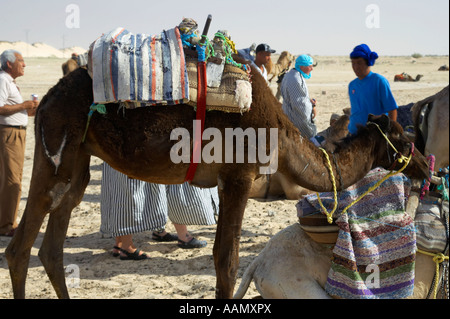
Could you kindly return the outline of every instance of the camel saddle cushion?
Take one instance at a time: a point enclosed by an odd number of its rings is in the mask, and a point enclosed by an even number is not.
[[[94,103],[100,104],[113,103],[121,103],[128,108],[155,105],[174,105],[184,103],[196,107],[197,95],[197,55],[195,50],[195,57],[186,58],[185,51],[192,51],[183,47],[179,29],[176,27],[156,35],[134,34],[122,28],[118,28],[101,36],[90,46],[88,70],[93,80],[93,87]],[[243,112],[249,110],[252,98],[249,76],[244,70],[226,64],[219,87],[207,88],[206,108],[212,110],[220,110],[228,112]]]
[[[449,225],[449,201],[442,201],[435,197],[427,196],[425,199],[420,201],[416,213],[414,221],[415,221],[417,241],[417,247],[422,250],[434,253],[444,253],[448,247],[448,234],[446,225]]]
[[[350,299],[404,298],[412,295],[414,286],[414,276],[416,244],[416,234],[413,219],[405,212],[408,195],[410,190],[410,181],[402,174],[393,175],[385,181],[377,188],[363,197],[347,210],[345,214],[339,213],[346,207],[386,175],[388,171],[378,168],[371,171],[361,180],[338,194],[338,207],[334,215],[335,222],[339,229],[337,239],[333,249],[332,263],[325,288],[328,294],[335,297]],[[297,208],[299,217],[320,213],[321,209],[316,194],[308,196],[297,204]],[[321,193],[320,197],[325,207],[330,211],[334,203],[334,197],[332,193]]]
[[[206,102],[206,110],[217,110],[227,112],[242,113],[249,110],[252,100],[252,89],[249,74],[243,70],[230,64],[225,64],[219,87],[207,87]],[[197,73],[197,58],[193,58],[191,54],[186,54],[186,63],[189,80],[189,104],[195,107],[197,103],[197,92],[198,88]],[[206,63],[217,63],[214,58],[210,58]]]

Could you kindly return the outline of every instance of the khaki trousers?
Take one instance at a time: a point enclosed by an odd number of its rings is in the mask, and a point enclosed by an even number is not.
[[[17,227],[17,222],[16,222],[20,200],[21,192],[21,187],[25,150],[26,129],[0,126],[0,234],[4,234]]]

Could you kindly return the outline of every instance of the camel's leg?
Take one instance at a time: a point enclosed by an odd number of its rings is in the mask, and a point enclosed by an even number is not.
[[[30,251],[39,231],[41,225],[46,214],[45,213],[37,214],[33,213],[39,208],[28,203],[25,211],[17,229],[5,252],[8,263],[14,296],[14,298],[19,299],[25,298],[25,285],[26,279],[30,256]],[[38,211],[44,211],[43,209]]]
[[[75,161],[68,159],[67,163],[77,163],[64,168],[60,166],[58,175],[55,175],[55,167],[50,165],[47,158],[37,156],[34,163],[33,172],[27,204],[21,221],[12,239],[5,252],[9,267],[13,290],[14,294],[14,298],[25,298],[25,285],[31,250],[33,244],[36,238],[45,216],[50,212],[50,229],[46,231],[53,233],[45,237],[53,237],[56,246],[64,240],[67,226],[64,226],[68,221],[71,209],[68,208],[70,204],[65,203],[64,201],[74,202],[74,198],[78,198],[80,192],[84,191],[85,185],[82,190],[78,187],[78,191],[74,194],[69,194],[71,189],[71,180],[73,180],[75,185],[81,184],[78,180],[86,177],[85,173],[77,178],[76,173],[82,172],[80,169],[72,171],[69,167],[73,166],[78,167],[85,166],[88,171],[89,165],[89,157],[82,159],[75,157]],[[44,153],[38,147],[34,153],[40,154]],[[61,219],[61,224],[53,220],[54,219]],[[45,243],[50,239],[44,239]],[[62,230],[57,229],[62,226]],[[50,262],[46,262],[47,266]]]
[[[45,235],[39,252],[39,256],[58,297],[68,299],[69,296],[65,280],[65,274],[63,262],[63,246],[66,236],[71,213],[73,209],[80,203],[85,190],[90,178],[89,169],[89,161],[90,157],[85,155],[82,159],[78,158],[75,162],[76,166],[73,171],[73,177],[71,181],[70,189],[66,194],[60,205],[55,211],[51,212]]]
[[[216,298],[224,298],[228,299],[232,298],[239,264],[239,244],[242,224],[242,220],[253,179],[239,176],[239,172],[237,172],[225,180],[219,181],[220,208],[218,224],[213,251],[216,273]]]

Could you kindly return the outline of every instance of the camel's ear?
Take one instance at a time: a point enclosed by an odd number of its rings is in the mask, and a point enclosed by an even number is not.
[[[369,114],[368,119],[369,122],[373,122],[379,125],[380,129],[385,133],[391,130],[391,125],[389,117],[386,115],[385,114],[376,116],[377,115]]]

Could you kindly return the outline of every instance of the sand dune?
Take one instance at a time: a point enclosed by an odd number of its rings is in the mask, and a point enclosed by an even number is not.
[[[30,44],[21,41],[15,42],[0,41],[0,52],[9,49],[13,49],[21,52],[24,58],[40,57],[44,57],[49,58],[49,57],[60,58],[70,58],[72,53],[82,54],[82,53],[86,52],[86,49],[79,47],[73,47],[62,49],[57,49],[51,46],[41,42]]]

